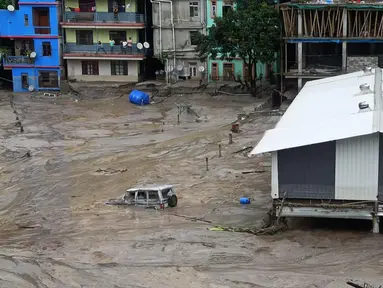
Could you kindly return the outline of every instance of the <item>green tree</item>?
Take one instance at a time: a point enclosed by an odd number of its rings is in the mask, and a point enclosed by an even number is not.
[[[232,61],[234,57],[240,57],[248,67],[249,75],[248,79],[244,79],[243,83],[241,79],[236,79],[250,89],[252,95],[256,97],[256,84],[257,78],[256,69],[252,69],[258,62],[266,64],[276,61],[276,53],[280,47],[280,25],[278,12],[274,7],[261,0],[247,0],[246,2],[237,2],[237,9],[229,12],[222,17],[215,18],[214,24],[208,32],[208,35],[199,34],[197,41],[198,44],[196,49],[201,60],[205,60],[208,56],[214,59],[219,59],[228,61]]]
[[[0,9],[7,9],[7,6],[11,4],[12,4],[12,0],[0,0]]]

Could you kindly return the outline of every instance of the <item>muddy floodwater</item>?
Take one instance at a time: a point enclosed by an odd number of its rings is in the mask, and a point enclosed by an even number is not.
[[[260,103],[249,97],[211,96],[207,95],[175,96],[157,104],[141,107],[131,105],[125,97],[74,100],[69,97],[49,97],[17,94],[11,99],[9,93],[2,93],[0,100],[0,287],[46,287],[155,288],[307,287],[346,288],[348,280],[378,286],[383,283],[383,237],[370,233],[368,229],[356,230],[351,227],[334,228],[329,225],[300,225],[273,236],[256,236],[243,233],[209,231],[214,224],[239,227],[259,227],[270,205],[270,158],[266,156],[249,158],[246,153],[233,153],[259,141],[264,131],[273,127],[278,120],[278,116],[257,116],[240,126],[241,132],[233,135],[234,144],[228,145],[229,130],[237,115],[250,113]],[[174,184],[178,197],[178,207],[160,210],[104,205],[105,201],[122,195],[126,189],[141,183]],[[177,104],[188,103],[200,117],[197,122],[194,115],[183,112],[177,124]],[[238,202],[241,196],[250,197],[251,205],[242,206]],[[222,144],[222,157],[218,157],[218,144]],[[206,156],[209,160],[209,171],[206,171]],[[194,221],[194,217],[213,222]],[[116,173],[102,173],[103,169]],[[253,170],[258,173],[241,174]]]

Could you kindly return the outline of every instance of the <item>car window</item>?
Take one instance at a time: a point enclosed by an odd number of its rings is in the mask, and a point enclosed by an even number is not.
[[[159,191],[148,191],[149,195],[149,199],[152,200],[157,200],[159,199],[158,192]]]
[[[165,189],[160,192],[162,192],[162,196],[163,198],[167,198],[168,194],[170,191],[170,189]]]
[[[137,198],[137,200],[146,200],[146,192],[144,191],[138,191]]]

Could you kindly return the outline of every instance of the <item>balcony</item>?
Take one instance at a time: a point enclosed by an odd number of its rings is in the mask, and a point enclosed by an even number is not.
[[[50,34],[51,32],[51,27],[49,26],[34,26],[34,30],[35,34],[41,35],[42,34]]]
[[[137,49],[136,45],[130,48],[126,48],[124,51],[119,45],[114,46],[113,51],[108,44],[103,44],[101,49],[97,44],[89,45],[84,45],[73,43],[67,43],[64,47],[64,59],[97,59],[101,58],[106,59],[116,59],[139,60],[143,60],[145,56],[149,53],[148,49]]]
[[[3,65],[6,66],[11,66],[16,67],[18,66],[33,65],[35,60],[27,56],[7,56],[3,58]]]
[[[64,13],[64,21],[61,25],[65,28],[74,27],[88,26],[87,27],[93,26],[102,27],[124,27],[145,28],[145,19],[143,14],[132,12],[120,12],[116,14],[108,12],[74,12],[70,11]]]

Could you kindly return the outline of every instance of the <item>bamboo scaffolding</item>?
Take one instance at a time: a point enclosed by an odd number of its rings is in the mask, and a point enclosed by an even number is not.
[[[336,38],[346,37],[349,38],[383,38],[383,12],[378,10],[347,10],[347,16],[343,12],[345,8],[337,6],[339,7],[329,7],[318,9],[302,9],[302,37]],[[285,36],[286,37],[298,37],[298,8],[287,8],[281,10],[282,14]],[[344,17],[346,17],[347,23],[347,35],[343,35],[343,29]]]

